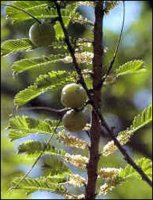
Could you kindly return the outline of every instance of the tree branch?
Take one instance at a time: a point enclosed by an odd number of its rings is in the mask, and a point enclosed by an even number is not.
[[[89,97],[90,94],[88,93],[90,93],[87,87],[85,82],[80,68],[77,62],[75,55],[75,51],[72,46],[70,42],[69,35],[67,30],[64,24],[63,19],[61,13],[61,9],[57,1],[58,0],[54,0],[55,5],[57,10],[58,15],[59,19],[58,17],[60,23],[63,30],[64,35],[65,37],[65,41],[67,45],[69,51],[72,58],[72,59],[74,66],[79,78],[79,82],[83,87],[86,91]]]
[[[101,82],[102,72],[102,67],[103,47],[103,35],[102,31],[103,21],[103,2],[101,1],[97,1],[95,8],[95,13],[94,34],[94,38],[93,49],[94,53],[93,64],[93,102],[95,109],[93,108],[92,115],[92,123],[90,131],[90,135],[91,143],[89,150],[90,154],[89,162],[87,166],[87,169],[88,179],[85,194],[85,199],[95,199],[96,195],[96,188],[97,174],[98,164],[100,156],[99,151],[99,144],[101,132],[101,125],[99,121],[99,117],[96,111],[94,109],[99,110],[101,107],[101,87],[98,87]]]
[[[144,172],[134,161],[123,147],[114,135],[114,134],[105,121],[101,114],[99,114],[99,116],[101,120],[101,125],[105,127],[109,134],[111,138],[114,142],[114,143],[117,147],[123,156],[125,160],[126,160],[128,164],[132,166],[139,174],[142,178],[142,179],[148,183],[148,185],[152,187],[152,182]]]
[[[117,147],[121,153],[124,157],[124,158],[127,162],[128,163],[139,173],[143,180],[147,182],[150,186],[152,186],[152,182],[151,181],[148,177],[143,171],[134,161],[128,154],[119,142],[114,135],[114,134],[105,121],[101,113],[95,104],[93,100],[93,98],[87,87],[80,69],[77,62],[75,55],[75,52],[70,42],[68,33],[65,27],[62,17],[59,4],[58,4],[56,0],[54,0],[54,1],[57,11],[59,17],[59,21],[63,30],[65,38],[65,43],[66,41],[67,46],[72,58],[74,66],[75,66],[76,71],[78,74],[80,83],[86,91],[92,106],[93,106],[94,110],[94,111],[98,116],[102,126],[107,130],[111,138],[114,142],[114,143]],[[101,84],[99,88],[98,86],[98,89],[101,88]],[[96,34],[99,35],[99,34],[100,33]],[[96,86],[97,87],[97,83]],[[97,88],[95,89],[97,90]]]

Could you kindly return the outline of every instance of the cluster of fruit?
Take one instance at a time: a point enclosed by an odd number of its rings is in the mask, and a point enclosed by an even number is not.
[[[87,122],[87,115],[86,115],[84,110],[83,110],[85,103],[87,99],[87,95],[86,92],[83,87],[78,84],[74,83],[72,83],[65,86],[62,91],[61,97],[61,101],[63,105],[67,108],[71,108],[71,110],[67,111],[63,118],[63,123],[65,128],[69,131],[74,132],[78,132],[82,130],[85,126]],[[45,22],[40,23],[36,22],[36,23],[32,25],[29,31],[29,37],[32,43],[37,47],[46,47],[50,45],[54,39],[55,37],[55,32],[53,26]]]
[[[67,108],[71,108],[72,109],[66,112],[66,113],[63,117],[63,122],[64,126],[68,131],[73,132],[78,132],[82,130],[86,125],[87,121],[87,116],[84,110],[83,110],[87,99],[87,95],[86,92],[83,87],[78,84],[74,83],[73,83],[66,85],[62,90],[61,97],[61,101],[63,105]]]

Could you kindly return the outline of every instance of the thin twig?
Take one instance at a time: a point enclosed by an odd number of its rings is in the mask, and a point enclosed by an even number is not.
[[[150,179],[148,177],[143,171],[134,161],[128,154],[116,138],[105,121],[103,117],[99,111],[94,104],[92,100],[91,94],[90,93],[85,83],[84,79],[82,75],[82,73],[79,67],[75,56],[75,52],[70,42],[68,33],[65,27],[62,17],[59,4],[58,4],[56,0],[54,0],[57,10],[57,12],[59,17],[59,21],[62,27],[64,34],[66,43],[70,53],[76,70],[79,76],[80,80],[80,84],[82,84],[82,85],[86,91],[91,103],[101,122],[101,124],[108,132],[110,136],[114,142],[114,143],[120,151],[124,157],[125,160],[139,173],[143,180],[145,180],[152,188],[152,183]],[[120,39],[121,41],[121,37],[120,35]],[[119,46],[120,45],[118,45],[117,50]]]
[[[49,112],[52,112],[63,115],[64,114],[69,110],[70,110],[70,108],[58,109],[53,108],[49,107],[37,106],[33,106],[35,107],[30,107],[22,108],[18,109],[21,111],[24,110],[22,111],[27,110],[45,110]]]
[[[54,0],[55,5],[57,10],[58,15],[59,19],[58,17],[60,23],[63,30],[64,35],[65,37],[65,41],[67,45],[69,51],[73,61],[74,66],[79,78],[79,82],[83,87],[86,91],[88,95],[90,95],[89,92],[89,91],[85,83],[81,70],[77,62],[75,55],[75,51],[72,46],[70,42],[69,35],[67,29],[65,27],[61,13],[61,9],[57,1],[58,0]]]
[[[124,157],[124,158],[127,162],[129,164],[139,173],[144,181],[146,181],[152,188],[152,182],[144,172],[141,168],[141,167],[138,166],[129,155],[127,152],[120,143],[114,135],[113,131],[111,130],[102,116],[103,115],[99,115],[99,118],[100,116],[102,126],[104,126],[108,132],[111,138],[114,142],[114,143],[117,147],[121,153]]]
[[[50,137],[46,143],[46,144],[43,149],[42,151],[37,158],[33,164],[30,169],[20,180],[16,185],[11,187],[12,188],[9,188],[8,192],[13,190],[16,189],[17,189],[17,188],[21,183],[24,179],[25,181],[25,179],[30,173],[35,166],[38,162],[44,153],[44,152],[47,148],[47,147],[51,141],[54,135],[55,134],[58,127],[61,122],[61,119],[60,119],[53,131],[53,133]]]
[[[123,1],[122,0],[123,4],[123,12],[122,25],[121,30],[117,44],[115,50],[113,57],[110,63],[107,71],[104,76],[102,80],[102,83],[104,83],[104,81],[105,81],[107,77],[110,73],[112,69],[117,55],[121,40],[123,32],[125,20],[125,2]]]

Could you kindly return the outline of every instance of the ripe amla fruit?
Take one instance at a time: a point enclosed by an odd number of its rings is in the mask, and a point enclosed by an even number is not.
[[[63,122],[64,126],[68,131],[73,132],[78,132],[82,130],[85,126],[87,122],[87,118],[84,112],[83,111],[79,111],[72,110],[68,111],[67,111],[65,115],[63,117]]]
[[[86,92],[83,87],[78,84],[74,83],[70,83],[72,84],[67,84],[62,90],[61,96],[61,100],[62,104],[66,107],[69,107],[75,109],[83,107],[87,99],[87,95]]]
[[[52,25],[45,22],[40,23],[36,22],[36,23],[32,25],[29,31],[29,38],[33,44],[37,47],[46,47],[52,43],[53,40],[54,42],[55,37],[55,33],[54,29]]]

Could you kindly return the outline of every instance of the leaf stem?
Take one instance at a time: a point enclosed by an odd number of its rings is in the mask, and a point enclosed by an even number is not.
[[[61,115],[62,116],[69,110],[71,110],[67,108],[61,109],[57,109],[49,107],[39,106],[34,106],[32,107],[20,108],[20,112],[22,110],[45,110],[49,112],[53,112]]]

